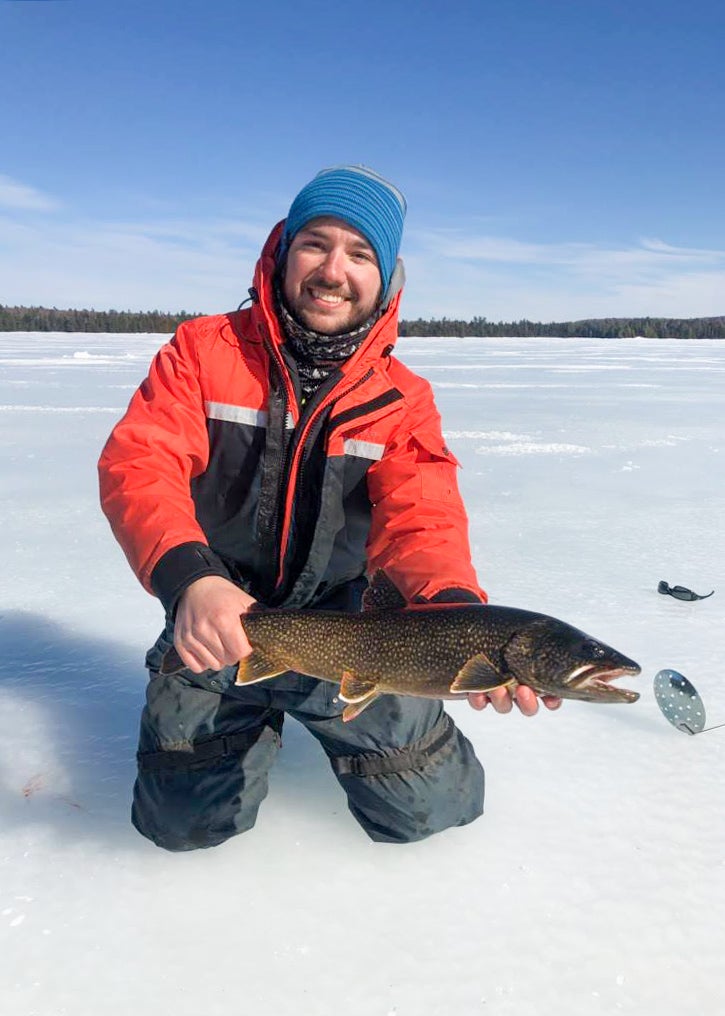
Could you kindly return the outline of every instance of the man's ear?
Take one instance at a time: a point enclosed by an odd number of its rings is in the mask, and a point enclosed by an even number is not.
[[[390,282],[381,305],[382,310],[386,309],[396,294],[402,289],[405,282],[405,271],[402,259],[398,257],[391,278]]]

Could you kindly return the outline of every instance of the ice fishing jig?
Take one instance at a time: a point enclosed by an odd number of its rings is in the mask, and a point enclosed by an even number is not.
[[[725,727],[725,723],[705,728],[706,716],[705,707],[699,694],[690,681],[676,670],[664,669],[657,673],[654,679],[654,692],[658,706],[668,721],[680,731],[693,735],[721,727]]]

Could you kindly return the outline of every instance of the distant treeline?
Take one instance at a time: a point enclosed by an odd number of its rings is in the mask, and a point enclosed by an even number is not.
[[[401,336],[420,337],[436,336],[541,337],[561,337],[626,338],[639,336],[649,338],[705,339],[725,339],[725,316],[685,319],[657,318],[607,318],[545,323],[522,320],[515,322],[491,322],[481,316],[469,321],[449,319],[401,321],[399,331]]]
[[[416,337],[451,336],[456,337],[477,336],[500,337],[565,337],[620,338],[634,337],[694,339],[725,339],[725,316],[685,319],[659,318],[607,318],[545,323],[522,320],[515,322],[490,322],[484,317],[475,317],[470,321],[452,319],[400,320],[399,331],[401,336]],[[181,322],[200,315],[181,311],[175,315],[154,311],[149,312],[77,310],[37,307],[9,307],[0,305],[0,331],[45,331],[135,333],[172,333]]]
[[[123,311],[67,310],[39,307],[9,307],[0,305],[0,331],[75,332],[106,333],[173,333],[181,322],[200,315],[181,310],[178,314],[169,314],[158,311],[142,312]]]

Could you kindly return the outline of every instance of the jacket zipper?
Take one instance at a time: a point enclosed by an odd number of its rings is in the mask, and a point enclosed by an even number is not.
[[[266,549],[262,556],[269,555],[269,560],[275,560],[278,553],[281,526],[280,507],[283,497],[284,483],[289,461],[289,445],[292,443],[287,441],[287,425],[291,407],[291,400],[295,397],[288,380],[284,365],[277,356],[272,343],[265,339],[264,343],[268,353],[272,367],[276,371],[280,382],[279,395],[282,413],[281,418],[280,453],[275,476],[269,478],[275,480],[272,491],[265,492],[263,483],[261,497],[269,506],[269,512],[264,514],[264,524],[259,533],[259,539]],[[266,586],[267,596],[271,594],[276,586]],[[268,426],[273,426],[271,407],[271,403]]]
[[[287,479],[287,492],[282,515],[283,522],[278,545],[279,551],[276,590],[282,588],[285,578],[285,566],[287,555],[290,529],[293,519],[296,497],[301,497],[304,491],[303,481],[304,477],[303,461],[305,445],[314,425],[323,413],[333,402],[346,396],[368,381],[375,373],[371,366],[368,371],[348,387],[336,394],[334,389],[314,410],[307,419],[300,433],[290,446],[282,480]]]

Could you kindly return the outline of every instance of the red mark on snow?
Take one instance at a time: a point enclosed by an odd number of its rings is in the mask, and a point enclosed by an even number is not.
[[[24,797],[28,799],[44,787],[44,778],[42,774],[36,774],[27,781],[22,791]]]

